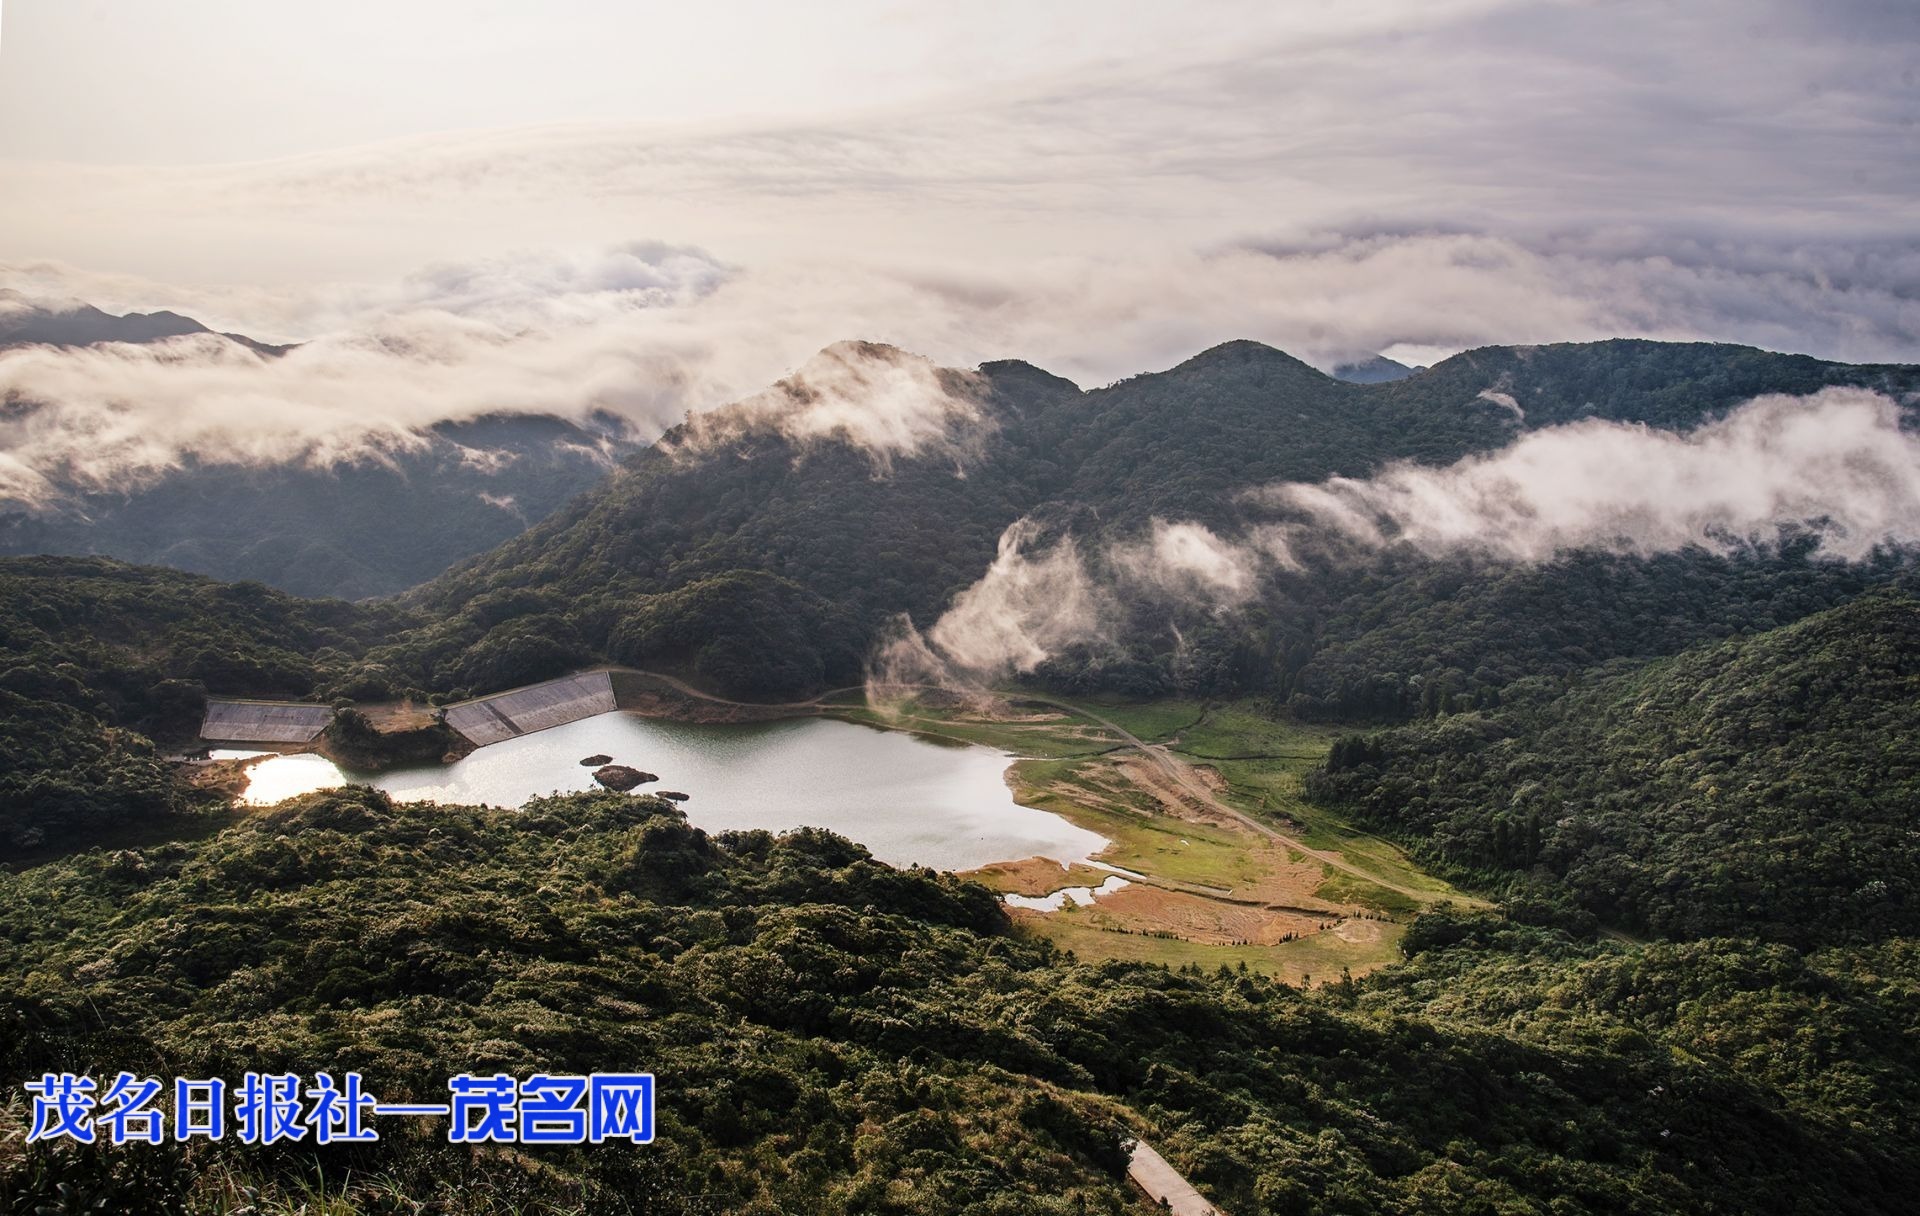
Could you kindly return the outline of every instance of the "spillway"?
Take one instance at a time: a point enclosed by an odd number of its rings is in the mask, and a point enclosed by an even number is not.
[[[450,706],[445,711],[447,724],[480,747],[613,711],[617,708],[609,672],[589,672],[532,685]]]
[[[312,741],[331,721],[333,711],[329,706],[305,703],[228,700],[209,700],[199,736],[205,740],[223,742],[255,742],[306,743]]]

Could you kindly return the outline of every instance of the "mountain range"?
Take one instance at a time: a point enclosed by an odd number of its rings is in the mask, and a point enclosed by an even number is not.
[[[937,373],[969,408],[944,438],[915,450],[878,452],[839,435],[800,433],[763,400],[697,417],[534,528],[407,594],[436,624],[376,658],[397,687],[491,688],[601,657],[679,669],[731,691],[779,695],[858,680],[876,638],[903,614],[924,629],[990,569],[1008,527],[1021,520],[1090,548],[1148,535],[1155,521],[1192,521],[1224,532],[1253,525],[1243,492],[1264,485],[1363,477],[1397,461],[1429,468],[1495,450],[1548,427],[1603,420],[1681,433],[1761,395],[1854,386],[1908,398],[1920,385],[1916,367],[1838,364],[1736,346],[1624,341],[1472,350],[1407,379],[1365,386],[1340,381],[1258,342],[1228,342],[1169,369],[1089,391],[1022,361]],[[1051,676],[1075,686],[1166,692],[1182,663],[1196,687],[1254,687],[1301,700],[1303,711],[1398,713],[1429,675],[1459,668],[1459,691],[1468,696],[1545,662],[1561,670],[1616,654],[1662,653],[1754,624],[1783,623],[1894,575],[1875,566],[1817,562],[1791,550],[1731,560],[1705,551],[1622,557],[1574,553],[1557,562],[1512,564],[1382,555],[1270,579],[1259,610],[1227,619],[1200,602],[1158,607],[1159,621],[1132,621],[1118,645],[1056,661]],[[862,346],[861,357],[891,367],[915,360],[894,348]],[[804,368],[782,391],[798,408],[813,408]],[[1430,628],[1449,631],[1451,659],[1433,668]],[[1475,656],[1531,649],[1525,657],[1488,665]],[[1647,629],[1648,601],[1673,604]],[[1458,620],[1470,598],[1488,611]]]
[[[55,475],[53,495],[30,502],[0,499],[0,554],[100,555],[177,568],[229,580],[257,580],[298,594],[356,599],[403,591],[523,530],[599,480],[618,460],[640,448],[624,424],[607,414],[581,424],[548,415],[504,414],[428,427],[409,444],[319,465],[306,461],[235,463],[188,458],[159,476],[109,490]],[[85,347],[108,343],[144,344],[215,332],[196,320],[170,312],[115,315],[87,305],[54,308],[32,305],[17,293],[0,292],[0,352],[11,346]],[[218,335],[269,359],[291,350],[231,333]],[[36,406],[13,401],[0,426],[19,425]]]

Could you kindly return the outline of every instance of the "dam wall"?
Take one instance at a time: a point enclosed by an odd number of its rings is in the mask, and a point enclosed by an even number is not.
[[[445,717],[447,724],[479,747],[616,710],[617,706],[609,672],[601,671],[577,674],[446,707]]]
[[[316,738],[330,722],[334,713],[329,706],[307,703],[232,700],[209,700],[200,732],[200,738],[213,742],[264,742],[305,744]]]

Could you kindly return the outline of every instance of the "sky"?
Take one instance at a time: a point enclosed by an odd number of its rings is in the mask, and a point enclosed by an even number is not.
[[[702,3],[301,0],[6,0],[0,10],[0,288],[121,310],[171,308],[263,339],[309,341],[295,364],[273,370],[206,349],[0,357],[0,391],[62,401],[78,434],[104,411],[150,411],[152,460],[253,427],[247,451],[338,450],[356,431],[505,409],[621,412],[643,430],[757,390],[839,340],[885,341],[956,367],[1019,356],[1089,385],[1168,366],[1218,341],[1253,337],[1325,366],[1378,351],[1421,363],[1471,346],[1636,336],[1733,341],[1854,361],[1920,361],[1920,7],[1905,0],[1345,0],[920,4],[862,0]]]

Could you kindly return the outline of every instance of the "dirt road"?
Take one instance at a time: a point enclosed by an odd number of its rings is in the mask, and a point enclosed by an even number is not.
[[[1420,892],[1390,882],[1353,865],[1337,854],[1314,848],[1294,837],[1259,821],[1226,803],[1185,759],[1164,745],[1146,742],[1111,720],[1081,706],[1041,696],[1023,694],[1021,699],[1048,705],[1083,717],[1112,732],[1156,766],[1182,792],[1210,810],[1228,817],[1255,833],[1285,845],[1330,867],[1382,888],[1394,891],[1424,904],[1434,899],[1431,893]]]

